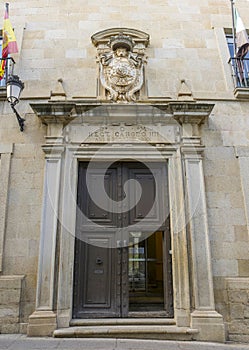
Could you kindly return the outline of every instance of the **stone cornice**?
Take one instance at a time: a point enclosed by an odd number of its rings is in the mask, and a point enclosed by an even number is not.
[[[62,101],[58,102],[31,103],[30,105],[33,110],[42,121],[44,124],[57,123],[62,123],[64,126],[74,119],[82,116],[87,112],[92,111],[99,106],[98,111],[96,114],[104,116],[123,117],[127,114],[128,116],[132,115],[141,117],[151,115],[153,114],[153,110],[158,110],[158,113],[162,113],[163,118],[172,118],[181,124],[187,123],[194,124],[199,124],[204,123],[209,116],[215,104],[175,101],[164,100],[166,101],[151,100],[135,103],[107,103],[97,100]]]
[[[199,124],[197,125],[204,123],[207,118],[208,118],[212,111],[214,106],[214,104],[199,103],[187,102],[177,103],[179,102],[171,102],[173,103],[169,103],[169,108],[171,109],[174,119],[181,124],[187,123],[194,124]]]
[[[31,107],[36,114],[42,121],[45,125],[52,123],[61,123],[64,125],[68,124],[71,121],[76,117],[72,114],[75,104],[62,101],[64,102],[52,102],[38,103],[34,103],[30,104]]]

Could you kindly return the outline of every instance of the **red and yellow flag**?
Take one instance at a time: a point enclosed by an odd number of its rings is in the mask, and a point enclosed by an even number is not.
[[[8,6],[8,4],[6,4],[6,11],[5,9],[2,37],[2,57],[0,69],[0,80],[3,79],[5,71],[6,63],[6,59],[10,53],[18,53],[18,49],[16,39],[11,23],[9,19]]]

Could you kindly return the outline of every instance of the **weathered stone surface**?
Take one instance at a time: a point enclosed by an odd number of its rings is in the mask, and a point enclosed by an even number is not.
[[[19,333],[20,312],[22,283],[25,276],[1,276],[0,279],[0,333]]]
[[[249,275],[249,259],[239,259],[238,262],[239,275],[242,277],[248,277]]]
[[[228,304],[229,310],[228,330],[230,339],[239,341],[239,339],[248,339],[249,335],[249,290],[249,278],[237,278],[233,279],[227,279]]]

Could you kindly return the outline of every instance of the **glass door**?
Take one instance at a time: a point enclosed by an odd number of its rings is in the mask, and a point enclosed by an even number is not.
[[[163,233],[161,230],[160,232],[156,232],[149,236],[146,240],[140,241],[140,235],[143,233],[137,232],[131,233],[133,241],[133,245],[129,247],[129,255],[128,259],[129,269],[129,311],[134,312],[165,311],[164,300],[164,287],[163,258],[164,251],[163,246],[164,246]]]

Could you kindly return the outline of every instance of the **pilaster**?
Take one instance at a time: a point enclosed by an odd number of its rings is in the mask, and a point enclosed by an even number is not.
[[[59,216],[59,198],[60,192],[61,170],[62,157],[64,150],[63,130],[65,119],[62,109],[62,117],[53,115],[46,114],[45,118],[47,126],[46,144],[42,146],[45,156],[45,174],[44,179],[43,202],[41,226],[40,244],[38,268],[38,274],[36,300],[36,311],[29,317],[28,336],[52,336],[53,332],[57,327],[57,322],[54,303],[56,291],[55,288],[56,251]]]
[[[170,216],[172,235],[172,247],[173,255],[172,253],[173,262],[172,266],[173,270],[174,309],[176,325],[180,327],[190,327],[190,299],[189,276],[188,252],[186,231],[185,208],[185,204],[184,191],[182,177],[182,167],[180,150],[169,159],[169,175],[170,207]]]
[[[182,125],[182,145],[181,150],[183,158],[185,174],[185,185],[187,197],[187,225],[189,229],[189,234],[192,259],[191,270],[192,268],[193,304],[194,310],[191,314],[191,327],[199,330],[197,337],[198,340],[225,342],[225,331],[223,319],[221,315],[215,311],[211,257],[206,201],[202,157],[202,153],[204,149],[201,140],[199,130],[200,126],[205,120],[206,116],[191,115],[179,113],[176,118]]]

